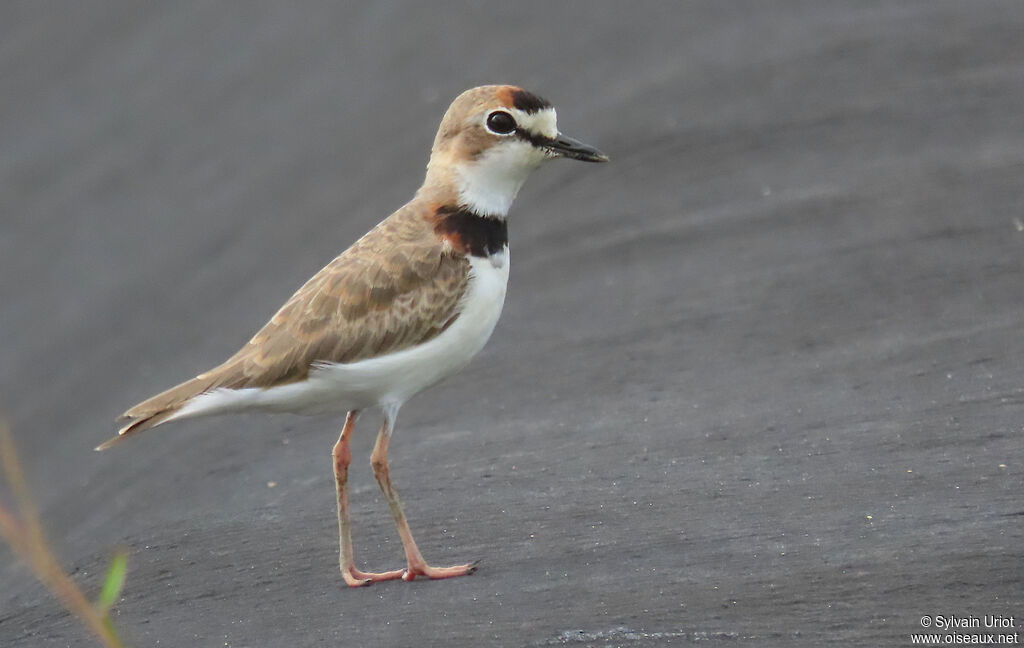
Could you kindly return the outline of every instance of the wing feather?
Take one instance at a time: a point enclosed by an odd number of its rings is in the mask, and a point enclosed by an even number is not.
[[[304,379],[316,362],[349,363],[394,352],[428,341],[443,332],[458,316],[461,300],[467,288],[469,265],[465,257],[452,251],[434,233],[431,225],[411,204],[382,222],[305,283],[243,348],[217,367],[130,408],[123,416],[132,420],[122,429],[121,435],[157,425],[194,396],[219,388],[271,387]]]

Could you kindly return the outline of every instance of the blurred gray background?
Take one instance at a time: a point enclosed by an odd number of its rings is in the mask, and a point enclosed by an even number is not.
[[[10,421],[47,528],[64,565],[93,592],[115,547],[131,549],[130,574],[115,621],[130,646],[415,646],[909,645],[923,614],[1023,614],[1024,344],[1024,5],[1019,2],[707,2],[696,3],[7,2],[0,5],[0,411]],[[137,401],[215,364],[236,350],[305,279],[408,198],[419,185],[434,132],[449,101],[465,87],[495,82],[521,84],[556,103],[562,130],[607,151],[612,164],[551,163],[528,182],[511,214],[512,275],[504,315],[489,346],[466,370],[406,405],[393,447],[393,472],[424,555],[437,565],[482,558],[481,570],[470,578],[346,589],[337,572],[331,449],[341,420],[242,416],[166,426],[100,455],[90,449],[114,432],[113,418]],[[0,646],[86,646],[84,632],[5,549],[0,549]],[[353,505],[357,560],[368,569],[396,568],[402,561],[400,544],[367,462],[379,418],[367,415],[356,432]]]

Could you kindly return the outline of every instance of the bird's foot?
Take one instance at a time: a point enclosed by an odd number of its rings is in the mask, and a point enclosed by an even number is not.
[[[412,581],[418,576],[424,576],[431,579],[442,579],[449,578],[471,574],[475,572],[480,561],[475,561],[466,564],[448,567],[433,567],[425,563],[411,564],[404,571],[401,578],[406,581]]]
[[[342,570],[343,577],[347,585],[351,587],[360,587],[369,585],[375,582],[398,579],[403,578],[406,571],[402,569],[384,572],[364,572],[355,568],[354,566],[350,566],[347,570]]]

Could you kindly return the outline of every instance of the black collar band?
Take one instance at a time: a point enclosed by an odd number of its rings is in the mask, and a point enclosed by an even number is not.
[[[508,243],[507,219],[491,216],[481,216],[464,207],[448,206],[439,208],[436,212],[438,219],[434,230],[450,240],[468,254],[479,257],[488,257],[502,251]]]

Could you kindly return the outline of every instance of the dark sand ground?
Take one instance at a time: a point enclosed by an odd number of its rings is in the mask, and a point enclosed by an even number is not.
[[[503,3],[485,7],[384,3],[174,2],[2,3],[0,17],[0,409],[11,422],[50,534],[65,565],[93,592],[114,547],[131,548],[131,570],[116,620],[130,646],[759,646],[907,646],[923,615],[1013,615],[1024,625],[1024,37],[1024,3],[916,2]],[[437,122],[451,98],[467,86],[516,82],[556,102],[563,131],[606,149],[613,164],[553,163],[530,179],[512,212],[512,276],[504,316],[489,346],[466,370],[406,405],[393,446],[393,471],[424,554],[436,564],[483,559],[472,578],[345,589],[338,574],[330,451],[340,420],[245,416],[167,426],[107,453],[92,453],[124,408],[229,356],[312,273],[412,194],[419,182]],[[5,550],[0,550],[0,646],[14,648],[90,645],[81,629]],[[400,545],[367,463],[378,416],[365,416],[356,436],[353,502],[357,558],[370,569],[400,566]]]

